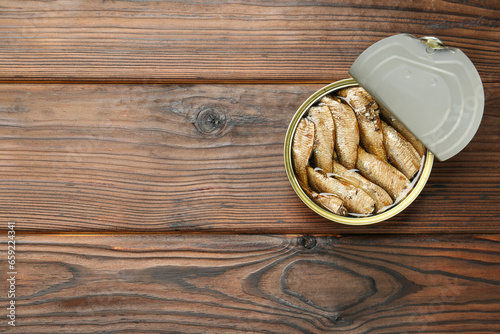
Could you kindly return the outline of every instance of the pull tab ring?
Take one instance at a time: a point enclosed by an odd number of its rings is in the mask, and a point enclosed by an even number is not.
[[[435,37],[430,36],[427,36],[419,38],[422,42],[426,44],[426,51],[430,54],[434,53],[437,49],[442,49],[446,48],[443,42],[439,39]]]

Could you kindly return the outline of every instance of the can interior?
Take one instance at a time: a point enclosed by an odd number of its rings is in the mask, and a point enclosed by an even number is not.
[[[360,85],[353,79],[345,79],[330,84],[317,91],[308,98],[299,108],[293,117],[287,130],[284,147],[284,156],[286,172],[289,180],[294,190],[302,201],[312,210],[323,217],[336,222],[351,225],[367,225],[377,223],[388,219],[394,216],[403,210],[413,202],[425,186],[432,168],[434,156],[429,150],[427,150],[423,168],[420,173],[418,181],[408,195],[401,201],[393,207],[381,213],[372,215],[367,217],[346,217],[337,215],[319,206],[303,191],[296,178],[293,166],[291,151],[292,142],[296,128],[300,120],[308,110],[312,106],[319,101],[319,99],[328,94],[341,89]]]

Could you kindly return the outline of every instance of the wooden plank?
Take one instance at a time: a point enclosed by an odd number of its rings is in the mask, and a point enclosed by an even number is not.
[[[500,231],[499,110],[500,84],[487,84],[486,89],[489,95],[484,119],[477,135],[465,150],[447,162],[436,163],[426,188],[416,201],[401,214],[387,222],[367,227],[351,227],[329,222],[309,210],[295,194],[286,177],[283,160],[283,143],[288,123],[301,103],[320,86],[310,85],[0,85],[0,210],[3,219],[15,221],[20,231],[204,231],[255,233],[330,233],[486,232],[495,233]]]
[[[16,246],[17,256],[15,282],[16,328],[9,328],[2,324],[0,331],[12,333],[136,333],[357,333],[491,333],[500,331],[500,235],[389,236],[357,236],[343,237],[228,235],[76,235],[22,235],[18,233]],[[0,299],[3,313],[10,300],[3,294]],[[6,258],[6,248],[2,247],[0,252],[2,259]],[[3,276],[6,271],[6,260],[0,266]]]
[[[13,81],[38,81],[169,82],[232,81],[331,82],[346,77],[351,64],[362,51],[375,42],[390,35],[405,32],[419,36],[438,36],[450,46],[462,49],[474,62],[485,82],[500,82],[500,51],[499,6],[497,1],[440,1],[428,0],[416,2],[393,0],[384,1],[364,0],[307,2],[282,0],[274,1],[162,1],[134,0],[112,1],[90,0],[84,2],[67,0],[45,0],[15,1],[1,0],[0,5],[0,80],[4,82]]]

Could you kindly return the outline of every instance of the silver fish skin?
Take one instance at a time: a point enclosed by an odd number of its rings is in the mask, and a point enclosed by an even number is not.
[[[401,172],[409,179],[413,178],[420,168],[421,158],[413,146],[393,128],[382,121],[382,128],[384,135],[384,144],[388,153],[389,161]]]
[[[292,157],[293,167],[298,181],[302,188],[308,188],[308,183],[307,168],[313,147],[315,135],[315,127],[314,123],[306,118],[302,118],[298,124],[292,142]]]
[[[334,155],[335,131],[332,115],[328,106],[324,105],[320,106],[311,107],[308,112],[308,117],[315,125],[316,130],[312,156],[312,161],[315,167],[319,167],[329,174],[332,170],[332,158]]]
[[[336,100],[330,96],[326,96],[321,99],[321,102],[327,105],[331,111],[335,127],[335,149],[337,157],[340,163],[349,169],[355,168],[357,157],[357,148],[359,144],[359,133],[358,124],[353,109],[347,105]]]
[[[340,164],[335,162],[333,164],[333,176],[341,180],[359,188],[366,192],[375,202],[375,209],[377,213],[383,212],[387,207],[393,203],[391,196],[382,188],[364,177],[353,170],[348,170]]]
[[[380,109],[380,114],[383,120],[401,134],[415,149],[418,153],[421,158],[426,154],[427,149],[420,140],[416,137],[396,118],[388,111],[383,108]]]
[[[343,201],[338,197],[332,194],[325,194],[323,193],[319,194],[309,189],[308,195],[315,203],[329,211],[337,215],[342,216],[347,216],[348,212],[344,205]]]
[[[383,188],[391,197],[394,201],[398,201],[410,191],[412,187],[411,183],[405,175],[404,175],[394,167],[387,162],[380,159],[376,156],[366,152],[360,147],[358,150],[358,156],[357,167],[363,176],[372,182]]]
[[[343,201],[346,208],[350,213],[368,214],[373,213],[375,206],[375,201],[367,194],[362,190],[349,184],[345,183],[334,178],[328,177],[325,173],[320,170],[316,170],[310,166],[307,168],[309,184],[313,190],[319,193],[328,193],[339,197]]]
[[[358,123],[361,144],[366,150],[368,152],[375,155],[381,159],[387,162],[387,156],[383,140],[383,135],[381,127],[379,112],[379,107],[376,101],[360,86],[342,89],[337,94],[345,98],[347,103],[352,107],[356,116]]]

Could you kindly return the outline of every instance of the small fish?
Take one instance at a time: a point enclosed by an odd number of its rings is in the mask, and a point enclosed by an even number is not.
[[[307,169],[309,184],[311,188],[319,193],[328,193],[339,197],[343,201],[346,208],[349,212],[363,214],[369,214],[373,212],[375,208],[375,201],[367,194],[362,190],[349,184],[327,176],[327,174],[321,171],[308,166]]]
[[[307,168],[311,154],[315,136],[315,126],[313,122],[303,117],[299,122],[295,132],[292,144],[292,158],[294,170],[298,181],[302,188],[307,188],[308,186]]]
[[[360,147],[358,150],[357,168],[360,170],[361,174],[369,180],[381,187],[391,196],[394,201],[398,201],[411,190],[412,186],[409,180],[399,171],[388,163],[369,153],[368,153]]]
[[[332,115],[329,108],[325,105],[321,106],[311,107],[308,112],[308,118],[314,123],[316,128],[312,159],[314,166],[321,168],[328,173],[332,173],[332,158],[334,154],[335,130]]]
[[[388,153],[389,161],[410,180],[420,169],[421,158],[415,148],[402,136],[393,128],[382,121],[382,128],[384,136],[384,144]]]
[[[334,162],[333,165],[333,175],[340,180],[348,183],[365,191],[375,202],[375,208],[377,213],[383,212],[382,211],[394,202],[391,197],[384,189],[368,180],[356,172],[345,168],[341,164]]]
[[[357,157],[357,148],[359,144],[359,136],[358,123],[353,110],[347,105],[340,102],[330,96],[326,96],[321,99],[321,102],[326,104],[329,108],[333,117],[335,129],[335,148],[339,162],[347,168],[351,169],[355,168]]]
[[[419,139],[418,139],[397,119],[388,111],[381,107],[380,112],[381,117],[391,126],[403,136],[407,141],[411,143],[421,157],[425,156],[426,148]]]
[[[377,103],[363,88],[358,86],[359,87],[352,87],[340,90],[338,94],[346,99],[347,103],[352,107],[355,113],[358,123],[361,143],[366,150],[368,152],[375,155],[381,159],[387,162],[387,156],[383,141],[383,134],[381,128],[379,113],[379,107]]]
[[[344,205],[343,201],[338,197],[332,194],[328,194],[324,193],[319,194],[309,189],[308,195],[315,203],[337,215],[343,216],[347,216],[348,212]]]

